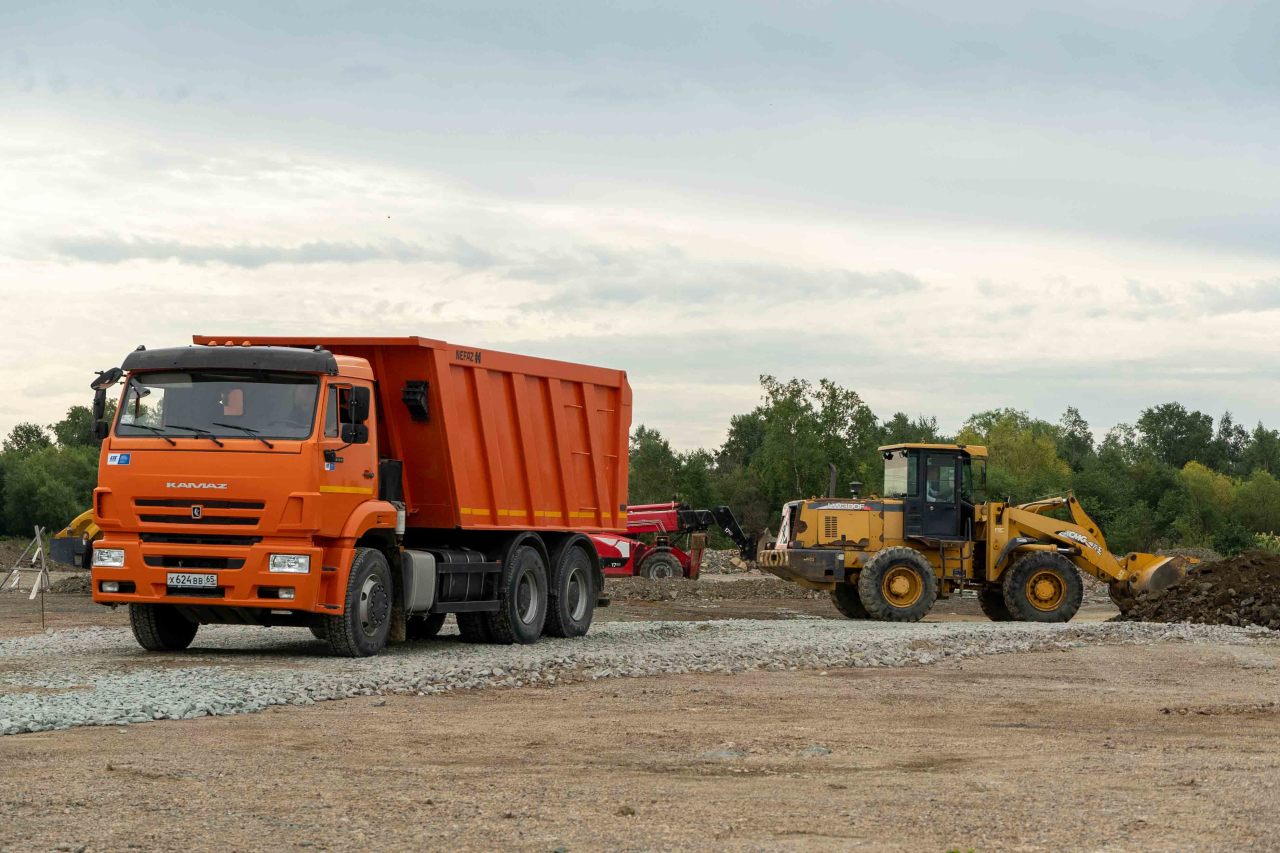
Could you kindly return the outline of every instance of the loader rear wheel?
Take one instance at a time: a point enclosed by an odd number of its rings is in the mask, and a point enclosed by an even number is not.
[[[870,618],[882,621],[911,622],[919,621],[929,612],[937,597],[937,578],[932,566],[920,552],[906,547],[894,547],[882,551],[860,573],[857,585],[860,600]]]
[[[130,604],[129,611],[131,627],[136,640],[141,647],[153,652],[186,650],[198,632],[199,624],[183,616],[174,606],[161,604]]]
[[[839,583],[830,593],[831,599],[837,610],[846,618],[858,620],[865,620],[871,617],[863,605],[856,586],[851,583]]]
[[[1016,561],[1006,572],[1003,584],[1003,597],[1011,616],[1017,621],[1042,622],[1068,622],[1080,608],[1083,595],[1083,584],[1077,567],[1059,553],[1034,552]]]
[[[1000,622],[1005,621],[1012,621],[1013,617],[1005,603],[1003,591],[1000,587],[986,587],[978,591],[978,600],[980,608],[985,616],[992,621]]]

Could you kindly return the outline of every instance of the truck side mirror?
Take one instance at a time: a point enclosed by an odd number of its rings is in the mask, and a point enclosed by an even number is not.
[[[98,372],[96,378],[91,382],[90,386],[94,393],[92,408],[93,423],[90,430],[90,435],[93,440],[99,443],[107,437],[110,428],[105,419],[106,411],[106,390],[117,383],[123,375],[123,371],[117,366],[104,371]]]
[[[368,427],[363,424],[357,424],[343,423],[340,429],[340,438],[344,443],[349,445],[366,444],[369,440],[369,432]]]
[[[110,429],[110,423],[104,419],[99,418],[94,420],[91,429],[91,436],[96,442],[101,443],[109,435]]]
[[[371,390],[366,387],[354,387],[352,391],[350,413],[350,419],[353,424],[362,425],[368,420],[371,404]]]

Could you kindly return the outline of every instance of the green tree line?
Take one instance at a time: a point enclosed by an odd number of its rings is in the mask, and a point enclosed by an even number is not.
[[[7,534],[28,537],[32,535],[34,526],[41,525],[54,533],[90,506],[91,495],[97,479],[98,445],[91,437],[92,413],[86,406],[73,406],[62,420],[47,426],[27,422],[16,425],[0,445],[0,530]]]
[[[1073,490],[1091,516],[1101,524],[1113,552],[1167,547],[1206,547],[1230,554],[1252,545],[1256,534],[1280,534],[1280,433],[1259,424],[1250,431],[1227,413],[1217,418],[1173,402],[1142,410],[1134,422],[1114,426],[1099,440],[1075,407],[1069,407],[1055,424],[1016,409],[998,409],[972,414],[955,435],[940,432],[936,417],[896,413],[885,420],[877,416],[855,391],[824,380],[762,378],[762,402],[751,411],[731,417],[726,441],[716,450],[675,451],[659,432],[642,424],[633,431],[630,444],[630,501],[642,503],[681,499],[698,506],[729,505],[749,530],[775,529],[783,502],[827,493],[830,462],[839,469],[838,494],[847,495],[849,482],[861,482],[866,495],[881,490],[883,473],[878,446],[900,442],[956,442],[987,445],[990,452],[987,495],[1020,503]]]

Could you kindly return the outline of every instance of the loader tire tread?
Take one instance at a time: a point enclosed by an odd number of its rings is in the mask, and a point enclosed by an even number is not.
[[[999,622],[1013,621],[1013,616],[1006,605],[1002,588],[995,585],[995,587],[986,587],[978,591],[978,601],[981,611],[990,621]]]
[[[870,561],[860,572],[857,583],[859,597],[870,618],[879,621],[918,622],[929,612],[937,597],[938,586],[936,572],[923,554],[911,548],[899,546],[885,549]],[[907,606],[896,605],[886,597],[883,580],[891,570],[898,567],[906,567],[915,572],[921,585],[919,596]]]
[[[1040,551],[1030,553],[1016,561],[1005,571],[1002,586],[1005,603],[1014,621],[1058,623],[1070,621],[1080,607],[1083,597],[1083,583],[1078,569],[1068,558],[1056,553]],[[1028,595],[1028,584],[1034,576],[1043,572],[1055,573],[1061,580],[1063,588],[1060,602],[1049,610],[1035,607]]]
[[[844,616],[849,619],[860,620],[866,620],[871,618],[862,602],[855,582],[838,583],[830,593],[830,597],[836,609]]]

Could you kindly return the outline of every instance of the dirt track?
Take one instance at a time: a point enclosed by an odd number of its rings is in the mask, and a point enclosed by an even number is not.
[[[218,849],[391,847],[548,850],[685,848],[906,849],[1272,849],[1280,828],[1280,755],[1274,750],[1280,715],[1280,652],[1276,647],[1089,647],[1066,652],[1012,655],[901,670],[770,673],[608,681],[552,688],[333,702],[248,716],[16,736],[0,740],[0,766],[5,768],[0,848],[21,850],[89,845],[89,849]]]

